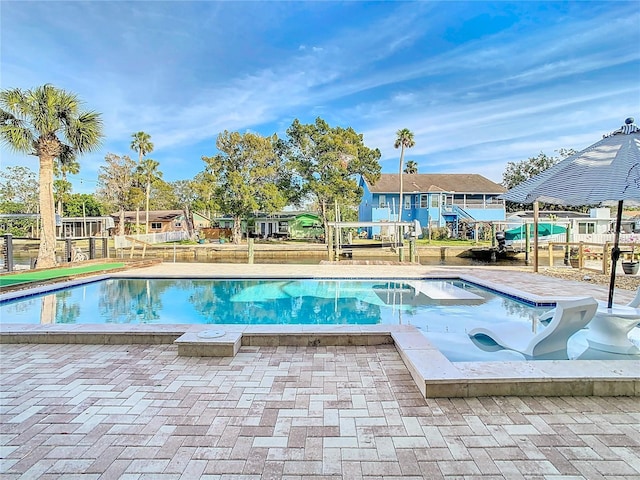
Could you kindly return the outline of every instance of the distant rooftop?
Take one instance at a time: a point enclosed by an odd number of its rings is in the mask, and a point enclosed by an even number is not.
[[[506,191],[504,187],[478,174],[403,174],[403,193],[421,192],[422,193],[435,193],[439,192],[454,193],[500,194]],[[373,186],[367,182],[370,192],[377,193],[394,193],[399,192],[400,188],[399,174],[382,174],[377,182]]]

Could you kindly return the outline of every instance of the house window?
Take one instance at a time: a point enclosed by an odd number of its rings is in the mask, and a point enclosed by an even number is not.
[[[440,195],[432,195],[431,198],[431,207],[436,208],[438,208],[440,205]]]
[[[162,226],[161,222],[151,222],[150,227],[153,230],[159,230],[163,227]]]
[[[174,225],[176,228],[180,228],[182,225],[182,223],[180,221],[176,221],[175,223],[174,221]]]
[[[482,208],[482,207],[484,203],[484,195],[480,194],[467,194],[466,196],[465,205],[468,207]]]
[[[420,208],[428,208],[428,195],[424,194],[422,195],[420,195]]]
[[[578,225],[578,233],[581,234],[591,234],[595,233],[595,223],[591,222],[579,222]]]
[[[406,209],[410,209],[411,207],[411,195],[408,195],[404,197],[404,208]]]
[[[387,206],[386,197],[386,195],[380,195],[379,198],[379,207],[382,208]]]

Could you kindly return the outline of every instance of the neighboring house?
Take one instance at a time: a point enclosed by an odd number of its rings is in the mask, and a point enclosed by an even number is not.
[[[259,215],[254,218],[254,228],[252,233],[257,236],[265,238],[271,237],[280,238],[301,239],[314,238],[321,234],[322,224],[318,215],[310,212],[280,212],[270,215]]]
[[[402,208],[398,208],[400,184],[398,174],[382,174],[376,184],[370,184],[363,178],[359,181],[364,193],[359,208],[359,221],[398,221],[398,209],[401,214],[400,220],[405,222],[418,221],[423,228],[449,227],[452,236],[457,236],[460,223],[473,224],[479,222],[505,221],[505,202],[497,197],[506,191],[504,187],[478,174],[403,174],[403,191]],[[374,226],[369,233],[375,235],[379,233]]]
[[[571,237],[577,241],[589,241],[589,236],[597,236],[612,233],[615,225],[615,218],[611,217],[610,209],[606,207],[599,208],[591,208],[589,214],[571,211],[539,211],[538,216],[538,223],[546,223],[561,226],[570,229]],[[533,211],[521,211],[511,214],[506,218],[505,229],[511,229],[530,224],[532,230],[534,220]],[[634,224],[633,220],[623,220],[621,229],[622,233],[632,233],[634,230]]]
[[[259,213],[249,221],[249,228],[247,228],[247,221],[242,220],[242,232],[251,236],[261,238],[275,238],[308,239],[321,237],[323,228],[320,219],[318,215],[310,212],[292,212],[279,212],[269,215]],[[233,228],[233,219],[226,217],[214,218],[214,223],[221,228]]]
[[[149,233],[153,233],[183,231],[187,231],[187,225],[183,210],[149,210]],[[144,231],[144,226],[146,219],[146,211],[125,211],[125,234],[134,233],[136,224],[139,223],[141,231]],[[197,230],[210,226],[211,222],[208,218],[201,214],[193,212],[194,229]],[[116,213],[111,215],[114,220],[117,233],[120,220],[120,215]]]
[[[105,237],[111,235],[115,226],[114,220],[112,216],[92,217],[60,217],[56,214],[56,226],[61,225],[58,236],[65,238],[73,238],[95,236]]]
[[[114,223],[112,216],[90,217],[62,217],[58,214],[55,215],[56,235],[57,238],[74,238],[97,237],[106,237],[112,234]],[[20,236],[26,236],[39,237],[40,234],[38,230],[40,214],[0,214],[0,233],[14,231],[22,231]]]

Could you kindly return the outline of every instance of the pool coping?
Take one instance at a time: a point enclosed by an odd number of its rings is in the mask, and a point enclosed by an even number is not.
[[[66,325],[0,324],[0,344],[21,343],[100,344],[177,344],[179,354],[208,355],[208,344],[232,343],[236,346],[221,351],[235,353],[240,346],[266,346],[377,345],[394,344],[421,393],[427,398],[444,397],[474,397],[500,395],[523,396],[640,396],[640,360],[547,360],[504,362],[450,362],[417,328],[407,325],[389,325],[383,324],[354,326],[306,325],[189,325],[185,324],[123,325],[102,325],[80,324]],[[275,275],[188,275],[192,278],[225,279],[320,279],[325,278],[346,279],[461,279],[535,304],[550,304],[562,298],[576,298],[576,296],[543,297],[465,274],[434,274],[423,275],[328,276],[312,275],[283,276]],[[140,273],[122,271],[41,286],[16,293],[13,298],[31,295],[110,278],[140,278]],[[214,328],[225,332],[218,342],[197,337],[198,332]],[[151,274],[145,273],[144,278],[185,278],[185,275]],[[0,295],[0,300],[7,300],[12,293]],[[193,348],[189,353],[189,341]]]

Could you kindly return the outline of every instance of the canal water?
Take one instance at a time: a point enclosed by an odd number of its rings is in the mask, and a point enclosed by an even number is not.
[[[420,256],[418,260],[421,265],[460,266],[471,266],[494,265],[511,266],[524,265],[524,258],[506,259],[499,259],[495,262],[490,262],[453,256],[442,257],[438,256]],[[161,257],[165,263],[177,262],[182,263],[232,263],[243,264],[247,263],[247,257],[235,255],[200,255],[196,257],[192,255],[183,255],[175,256],[170,252],[160,254],[153,252],[147,257]],[[254,260],[254,264],[318,264],[327,259],[326,255],[261,255],[257,251]],[[343,261],[368,261],[372,262],[387,261],[391,262],[399,260],[397,256],[386,255],[388,256],[358,256],[354,258],[342,258]],[[37,255],[37,251],[34,255],[14,254],[14,261],[17,269],[28,269]],[[128,252],[123,252],[115,255],[111,251],[110,258],[129,258]],[[4,267],[2,259],[0,257],[0,268]],[[406,262],[409,256],[405,255]]]

